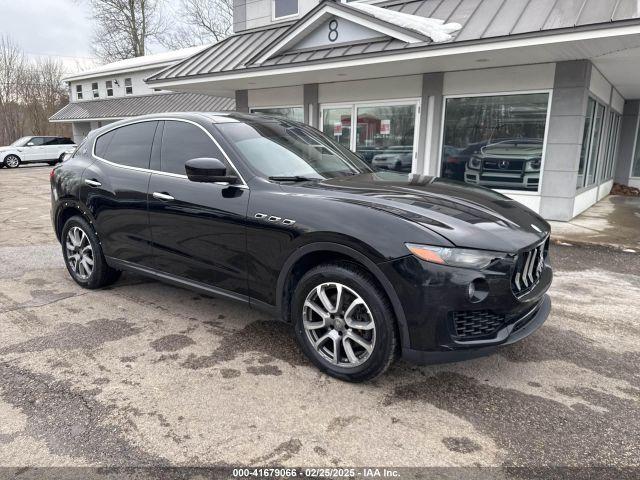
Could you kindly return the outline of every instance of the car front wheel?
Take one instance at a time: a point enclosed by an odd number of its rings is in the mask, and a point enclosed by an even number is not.
[[[5,158],[3,163],[5,167],[10,168],[17,168],[20,164],[21,163],[20,158],[16,155],[9,155]]]
[[[94,289],[109,285],[119,278],[120,272],[108,266],[106,262],[96,235],[91,226],[82,217],[72,217],[65,223],[62,233],[62,249],[66,266],[73,280],[84,288]]]
[[[294,296],[292,312],[294,316],[296,339],[307,356],[319,369],[339,379],[355,382],[370,380],[382,374],[393,362],[397,349],[397,338],[394,314],[385,294],[366,271],[355,265],[347,263],[321,265],[307,272],[298,283]]]

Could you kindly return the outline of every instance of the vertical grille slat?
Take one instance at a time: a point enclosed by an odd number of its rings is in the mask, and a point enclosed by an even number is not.
[[[538,282],[543,269],[545,258],[545,254],[548,247],[548,238],[530,250],[520,253],[517,258],[511,282],[512,290],[517,296],[523,295],[532,289]]]

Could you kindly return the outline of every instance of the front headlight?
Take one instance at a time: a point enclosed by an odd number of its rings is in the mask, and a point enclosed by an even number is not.
[[[481,167],[481,160],[478,158],[474,156],[472,157],[471,157],[468,164],[469,168],[476,169],[480,169]]]
[[[505,258],[507,255],[501,252],[456,248],[441,247],[425,245],[407,243],[406,246],[412,254],[423,260],[433,263],[448,265],[458,267],[476,269],[483,269],[489,266],[494,260]]]

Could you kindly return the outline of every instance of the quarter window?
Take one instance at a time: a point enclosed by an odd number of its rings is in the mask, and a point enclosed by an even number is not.
[[[441,176],[461,181],[466,183],[499,189],[533,191],[538,190],[542,161],[549,97],[548,93],[520,94],[450,98],[446,99],[443,142]]]
[[[78,100],[82,100],[83,98],[83,89],[82,85],[76,85],[76,99]]]
[[[298,0],[273,0],[273,5],[274,19],[277,19],[292,16],[298,14]]]
[[[222,153],[208,135],[207,135],[198,127],[189,123],[174,121],[166,121],[163,134],[161,153],[161,170],[165,172],[185,175],[185,164],[187,160],[204,157],[211,158],[215,158],[224,161]]]
[[[95,153],[97,156],[118,164],[126,166],[149,169],[149,165],[150,157],[157,121],[147,121],[124,126],[111,131],[101,136],[96,140]]]
[[[110,80],[109,80],[105,82],[106,90],[107,97],[112,97],[113,95],[113,82]]]
[[[125,78],[125,93],[126,95],[130,95],[133,94],[132,79],[130,78]]]

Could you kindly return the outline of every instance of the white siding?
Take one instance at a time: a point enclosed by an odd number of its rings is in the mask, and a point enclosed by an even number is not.
[[[87,101],[110,98],[125,97],[125,78],[132,78],[133,93],[132,96],[146,95],[156,93],[150,86],[144,83],[144,79],[159,70],[155,69],[135,72],[125,74],[101,76],[80,81],[70,82],[71,99],[72,103],[78,101],[76,95],[76,85],[82,84],[83,88],[83,99],[79,101]],[[107,97],[106,84],[107,79],[113,81],[113,97]],[[99,98],[93,98],[92,85],[93,82],[98,82],[99,92]],[[115,85],[115,80],[119,82],[119,86]]]
[[[248,90],[248,99],[249,107],[262,107],[285,106],[302,106],[303,102],[303,86],[292,86],[290,87],[271,88],[252,90]]]
[[[385,100],[421,97],[422,83],[422,79],[421,75],[413,75],[411,76],[405,76],[341,82],[319,84],[318,90],[319,98],[319,103],[328,103],[353,102],[375,100]]]

